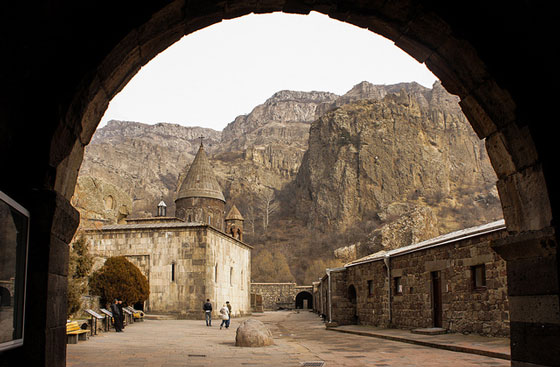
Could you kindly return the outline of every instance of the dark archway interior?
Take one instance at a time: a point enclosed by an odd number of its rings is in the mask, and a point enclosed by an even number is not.
[[[295,308],[298,309],[312,309],[313,307],[313,298],[312,294],[306,291],[301,291],[303,292],[299,292],[296,296],[295,303]],[[307,300],[307,303],[303,302]]]
[[[0,287],[0,307],[3,306],[11,306],[11,296],[9,290],[3,287]]]
[[[496,0],[483,2],[405,1],[336,1],[275,0],[264,2],[234,0],[225,2],[210,0],[132,2],[81,2],[63,0],[55,2],[11,2],[4,5],[1,17],[3,67],[0,72],[3,88],[0,104],[0,137],[1,169],[0,190],[31,211],[28,283],[32,284],[26,298],[25,346],[1,353],[0,365],[65,366],[65,312],[68,245],[80,220],[70,203],[85,145],[89,142],[109,102],[139,70],[157,54],[185,35],[218,22],[251,13],[283,12],[306,14],[313,10],[383,35],[419,61],[425,63],[448,91],[459,96],[463,110],[479,137],[485,139],[488,152],[498,177],[498,187],[509,236],[492,247],[508,262],[508,292],[511,316],[512,365],[553,366],[560,360],[560,298],[557,228],[559,213],[556,138],[549,127],[557,118],[548,88],[557,72],[549,53],[556,45],[553,3]]]
[[[348,288],[348,300],[354,305],[356,304],[357,300],[357,293],[355,288],[354,285],[350,285]]]

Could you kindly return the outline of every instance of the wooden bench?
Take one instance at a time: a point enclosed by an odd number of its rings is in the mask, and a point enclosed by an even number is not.
[[[136,321],[143,321],[144,313],[141,311],[137,310],[130,306],[127,306],[129,307],[125,307],[131,312],[132,312],[133,320]]]
[[[70,344],[77,344],[79,339],[80,340],[87,340],[88,335],[89,331],[81,329],[78,323],[79,322],[73,321],[75,322],[69,322],[66,324],[67,328],[67,343]]]

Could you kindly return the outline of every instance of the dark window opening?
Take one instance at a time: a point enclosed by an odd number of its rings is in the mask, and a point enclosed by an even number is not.
[[[175,280],[175,263],[172,263],[171,266],[171,281],[174,282]]]
[[[403,288],[401,282],[401,277],[395,277],[394,280],[394,293],[397,295],[402,295],[403,292]]]
[[[473,266],[471,267],[472,281],[473,289],[476,290],[481,289],[485,289],[486,287],[486,276],[485,267],[484,263],[479,265]]]
[[[368,296],[373,296],[374,294],[374,289],[373,280],[369,280],[367,281],[368,289]]]

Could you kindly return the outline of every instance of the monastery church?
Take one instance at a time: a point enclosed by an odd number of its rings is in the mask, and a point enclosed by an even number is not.
[[[227,300],[233,305],[233,316],[242,316],[250,313],[251,246],[243,242],[243,218],[235,205],[225,214],[226,201],[208,160],[202,143],[177,193],[175,217],[167,216],[165,202],[159,203],[156,217],[147,218],[127,219],[125,224],[106,225],[98,229],[86,229],[83,234],[89,241],[91,254],[102,263],[111,256],[124,256],[139,268],[150,282],[150,296],[143,306],[144,310],[154,313],[176,314],[179,318],[203,319],[202,305],[207,298],[211,300],[215,314]]]

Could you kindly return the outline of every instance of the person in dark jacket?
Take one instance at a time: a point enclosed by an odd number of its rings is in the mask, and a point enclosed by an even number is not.
[[[209,299],[207,299],[203,306],[203,309],[205,313],[206,326],[211,326],[211,322],[212,306]]]
[[[119,310],[120,316],[120,325],[122,330],[124,330],[125,326],[125,317],[123,309],[123,305],[122,300],[118,300],[118,301],[117,305]]]
[[[118,300],[116,299],[115,298],[114,303],[112,303],[110,307],[113,318],[113,322],[116,332],[122,332],[121,319],[121,317],[118,305]]]

